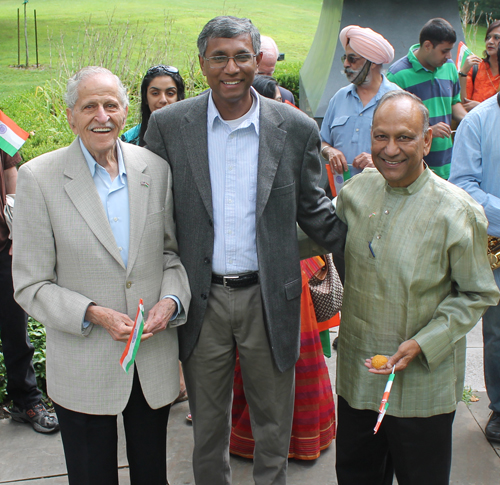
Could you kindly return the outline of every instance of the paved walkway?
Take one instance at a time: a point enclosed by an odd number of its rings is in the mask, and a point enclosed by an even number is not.
[[[500,481],[500,445],[492,447],[484,437],[484,428],[489,416],[488,403],[482,376],[482,347],[481,328],[478,324],[468,337],[468,356],[466,384],[477,390],[479,401],[467,407],[463,402],[459,404],[454,425],[453,463],[450,483],[456,485],[498,485]],[[9,419],[2,419],[0,423],[0,484],[11,483],[18,485],[57,485],[68,484],[60,435],[42,435],[34,432],[29,426],[13,422]],[[190,425],[186,424],[185,417],[188,411],[188,402],[172,407],[168,429],[168,477],[170,485],[183,485],[194,484],[191,466],[192,438]],[[293,460],[289,463],[288,485],[309,485],[313,484],[330,485],[336,484],[334,465],[335,450],[333,445],[312,463]],[[232,457],[233,485],[252,485],[252,461]],[[120,485],[129,485],[127,465],[122,429],[119,431],[119,445]],[[331,378],[334,383],[336,355],[328,360]]]

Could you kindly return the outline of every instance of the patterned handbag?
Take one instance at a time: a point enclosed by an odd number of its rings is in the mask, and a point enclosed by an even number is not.
[[[342,305],[343,295],[343,287],[333,261],[331,254],[326,254],[325,256],[310,258],[301,262],[304,270],[309,279],[309,287],[313,303],[317,321],[322,322],[330,319],[340,311]]]

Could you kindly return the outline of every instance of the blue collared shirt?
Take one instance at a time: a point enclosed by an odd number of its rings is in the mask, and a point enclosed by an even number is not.
[[[348,164],[351,176],[358,174],[362,171],[352,166],[354,158],[364,152],[371,153],[371,129],[374,111],[381,97],[387,92],[400,89],[397,85],[389,81],[382,75],[382,82],[376,95],[364,106],[358,95],[355,84],[351,84],[337,91],[330,101],[321,126],[321,136],[323,141],[329,144],[343,153]]]
[[[130,232],[130,223],[129,196],[126,171],[120,144],[116,142],[118,162],[118,174],[112,182],[110,175],[102,166],[98,164],[84,145],[81,139],[79,139],[81,148],[105,211],[108,220],[125,267],[127,266],[128,259]],[[174,320],[179,314],[181,310],[181,302],[176,296],[168,295],[162,298],[171,298],[177,303],[177,309],[172,316],[170,320]],[[83,327],[87,328],[90,322],[84,321]]]
[[[459,125],[455,138],[451,164],[451,169],[449,181],[460,187],[470,194],[478,203],[482,205],[489,223],[488,234],[500,238],[500,166],[498,162],[500,153],[500,138],[497,133],[500,125],[500,108],[497,102],[497,96],[494,95],[469,112]],[[500,288],[500,268],[494,271],[495,282]]]
[[[238,123],[223,120],[214,103],[211,94],[209,97],[207,115],[208,151],[215,234],[212,271],[224,275],[258,271],[258,262],[256,244],[256,204],[259,143],[259,124],[260,104],[258,96],[252,88],[253,104],[251,109],[243,118],[238,127],[230,126]]]
[[[118,247],[125,267],[128,261],[130,226],[129,207],[129,200],[127,178],[123,157],[119,143],[116,144],[118,160],[118,174],[113,181],[107,171],[95,161],[80,139],[80,145],[96,187]]]

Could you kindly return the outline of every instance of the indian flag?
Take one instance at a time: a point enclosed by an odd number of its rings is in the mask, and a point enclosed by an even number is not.
[[[19,126],[0,110],[0,149],[1,149],[11,156],[15,155],[25,142],[29,136],[29,133],[20,128]]]
[[[133,328],[124,351],[120,360],[120,364],[127,374],[128,374],[130,368],[133,364],[140,344],[144,326],[144,311],[143,300],[140,298],[136,317]]]
[[[460,71],[467,57],[473,53],[467,46],[464,42],[460,41],[458,47],[456,63],[456,67],[458,71]]]

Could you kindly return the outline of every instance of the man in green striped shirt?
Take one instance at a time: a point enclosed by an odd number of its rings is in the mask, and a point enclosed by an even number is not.
[[[449,179],[452,149],[451,128],[452,117],[459,123],[466,113],[460,101],[460,87],[457,70],[451,59],[451,51],[456,41],[456,34],[451,25],[444,19],[437,18],[429,21],[425,24],[420,33],[420,43],[410,47],[408,55],[395,62],[388,71],[387,78],[403,89],[418,96],[429,110],[433,141],[429,154],[424,158],[429,167],[442,178]]]
[[[368,168],[345,183],[338,197],[337,214],[348,226],[345,253],[345,288],[338,348],[337,374],[338,416],[336,470],[339,485],[365,485],[392,484],[394,470],[399,484],[448,485],[451,465],[452,427],[456,406],[462,395],[465,366],[465,335],[478,321],[488,306],[496,305],[500,295],[486,257],[487,221],[481,206],[462,190],[435,175],[423,161],[432,141],[428,110],[418,98],[405,91],[391,91],[383,96],[374,114],[372,129],[372,159],[377,169]],[[387,377],[394,367],[395,375],[387,413],[376,436],[374,430]],[[372,366],[371,358],[377,354],[385,355],[390,359],[379,371]]]

